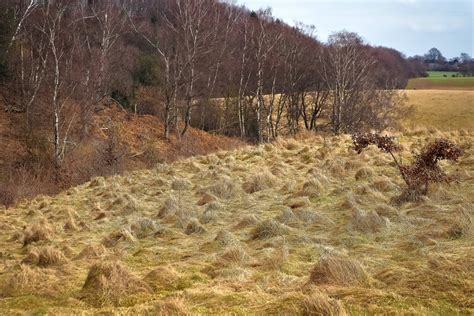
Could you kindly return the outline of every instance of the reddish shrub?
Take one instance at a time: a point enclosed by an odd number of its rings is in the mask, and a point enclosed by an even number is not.
[[[420,154],[415,157],[415,161],[410,165],[402,165],[393,153],[401,149],[400,145],[396,144],[391,137],[374,134],[356,134],[352,136],[355,151],[360,154],[364,149],[370,145],[375,145],[383,151],[390,154],[399,169],[400,173],[406,184],[407,188],[398,199],[399,202],[418,199],[422,195],[427,195],[429,183],[444,182],[449,182],[453,180],[453,177],[449,176],[441,170],[437,163],[441,160],[447,160],[456,161],[463,153],[462,149],[451,141],[444,139],[438,139],[424,147]]]

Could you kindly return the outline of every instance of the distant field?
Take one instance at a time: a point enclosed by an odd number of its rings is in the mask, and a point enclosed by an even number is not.
[[[408,104],[413,105],[415,109],[415,113],[407,120],[407,124],[412,127],[418,126],[425,127],[434,127],[443,130],[468,129],[474,130],[474,91],[433,90],[407,90]]]
[[[474,90],[474,77],[452,77],[458,73],[456,72],[430,71],[432,72],[428,72],[429,76],[425,78],[410,79],[406,89],[410,90],[419,89],[433,89],[456,90]]]
[[[428,79],[447,79],[452,78],[453,75],[457,75],[460,73],[453,71],[428,71]]]

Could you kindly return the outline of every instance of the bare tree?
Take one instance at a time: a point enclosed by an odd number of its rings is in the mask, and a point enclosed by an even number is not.
[[[69,4],[66,2],[56,1],[53,3],[48,2],[41,8],[42,14],[42,19],[41,24],[37,26],[47,42],[48,53],[51,57],[48,63],[47,76],[47,93],[49,96],[53,119],[53,160],[57,175],[64,157],[70,129],[75,117],[74,113],[70,119],[64,119],[64,110],[66,102],[74,91],[74,85],[67,79],[70,75],[74,61],[74,54],[75,50],[72,39],[72,25],[65,17]]]
[[[267,130],[266,125],[270,124],[268,116],[264,119],[266,110],[264,84],[265,86],[265,69],[266,63],[273,49],[279,42],[282,37],[281,33],[278,32],[278,29],[272,29],[272,23],[271,10],[269,9],[260,12],[255,18],[254,25],[256,29],[253,40],[254,52],[254,56],[256,63],[256,72],[257,82],[255,91],[256,103],[257,131],[257,138],[259,142],[264,142],[264,131]]]
[[[81,84],[78,93],[81,93],[82,97],[80,118],[83,131],[83,136],[87,135],[92,110],[97,103],[105,96],[109,94],[109,82],[111,53],[113,48],[126,28],[127,21],[124,9],[119,2],[107,1],[101,2],[88,2],[76,4],[75,11],[74,22],[76,29],[74,36],[76,43],[78,57],[83,71],[75,71],[76,78]]]
[[[15,24],[13,33],[7,45],[5,56],[7,55],[10,49],[13,44],[24,32],[22,32],[28,18],[40,4],[40,0],[27,0],[25,1],[14,1],[13,7],[14,17],[14,24]]]
[[[376,61],[368,55],[367,49],[360,37],[354,33],[343,31],[334,34],[330,37],[328,45],[323,51],[320,56],[320,60],[322,67],[322,74],[328,88],[331,92],[332,108],[331,124],[334,133],[348,132],[360,129],[366,127],[372,127],[379,123],[385,112],[390,110],[394,105],[391,101],[390,95],[381,90],[378,90],[374,82],[372,71]],[[387,96],[385,102],[379,103],[380,99],[383,95]]]

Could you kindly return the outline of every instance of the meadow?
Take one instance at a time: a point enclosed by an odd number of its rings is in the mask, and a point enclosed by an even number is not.
[[[406,118],[404,123],[410,128],[420,127],[435,128],[445,131],[464,129],[474,130],[474,91],[450,90],[405,90],[407,97],[407,105],[413,107],[414,112]]]
[[[425,78],[420,78],[410,79],[406,88],[408,90],[424,89],[447,90],[469,90],[474,91],[474,77],[465,77],[459,76],[453,77],[453,75],[457,75],[459,73],[453,72],[431,71],[427,73],[429,76]]]
[[[473,314],[474,260],[473,222],[474,218],[474,168],[473,133],[467,130],[447,131],[422,128],[394,135],[404,147],[401,155],[406,162],[432,138],[445,137],[458,143],[466,151],[458,163],[442,163],[443,168],[457,177],[456,183],[434,185],[427,196],[418,202],[392,204],[392,198],[400,194],[404,184],[389,157],[372,148],[358,155],[350,148],[352,139],[347,135],[329,137],[302,135],[297,139],[280,140],[273,143],[189,158],[170,164],[159,164],[152,169],[109,178],[98,178],[53,197],[41,196],[0,212],[0,315],[15,315],[20,313],[57,315],[110,313],[123,315],[260,314],[342,315],[351,314]]]

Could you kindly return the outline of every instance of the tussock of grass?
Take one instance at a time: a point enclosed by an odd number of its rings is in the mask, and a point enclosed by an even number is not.
[[[328,160],[326,164],[327,165],[329,165],[329,169],[331,173],[333,176],[342,177],[346,176],[346,171],[344,167],[345,163],[345,162],[338,160]]]
[[[55,286],[57,279],[56,275],[49,270],[35,267],[31,267],[21,264],[13,273],[9,275],[5,281],[0,283],[0,297],[11,297],[36,294],[48,292],[53,293],[57,290]]]
[[[275,243],[271,249],[267,249],[270,251],[265,254],[263,260],[263,266],[267,267],[271,270],[282,270],[289,261],[289,248],[287,243],[284,239],[276,243]]]
[[[248,268],[234,265],[233,266],[221,268],[210,272],[211,276],[219,280],[219,282],[237,282],[244,283],[248,282],[253,275],[253,271]]]
[[[171,291],[179,288],[179,282],[182,277],[182,275],[171,266],[161,266],[156,268],[150,272],[144,277],[144,281],[156,292],[161,291]]]
[[[314,178],[313,178],[304,182],[302,189],[299,193],[298,195],[302,196],[306,196],[312,198],[318,197],[323,190],[323,186],[319,181],[318,179]]]
[[[171,183],[171,187],[173,190],[180,191],[188,190],[191,188],[192,184],[188,180],[184,179],[176,179]]]
[[[32,265],[36,265],[38,264],[39,256],[38,249],[33,249],[28,252],[27,256],[23,259],[21,263],[24,264]]]
[[[264,169],[250,177],[250,179],[243,184],[244,191],[249,194],[250,194],[267,189],[268,189],[272,188],[275,184],[276,182],[276,178],[268,169]]]
[[[230,232],[225,230],[220,230],[217,234],[214,240],[223,246],[227,246],[235,243],[238,241],[236,236]]]
[[[106,180],[102,177],[96,177],[89,183],[89,187],[94,188],[100,187],[104,187],[106,182],[104,181]]]
[[[276,217],[277,220],[282,223],[288,225],[294,224],[298,222],[298,218],[295,214],[291,208],[285,208],[280,215]]]
[[[295,209],[305,207],[307,207],[311,205],[311,203],[308,197],[300,197],[298,198],[292,198],[288,200],[287,204],[291,209]]]
[[[374,176],[374,172],[372,168],[370,167],[363,167],[359,169],[358,169],[356,173],[355,174],[355,179],[359,181],[362,180],[368,180]]]
[[[227,177],[222,177],[219,179],[213,184],[208,187],[209,192],[221,199],[228,199],[232,197],[236,194],[237,190],[237,186],[233,180]]]
[[[77,255],[75,259],[79,260],[82,259],[96,259],[104,257],[107,253],[108,252],[104,245],[100,244],[91,244],[93,245],[89,245],[85,246],[83,250]]]
[[[126,297],[133,294],[145,292],[146,293],[151,291],[151,288],[144,282],[129,272],[118,262],[100,262],[95,264],[90,268],[86,279],[82,289],[82,298],[90,304],[97,307],[109,305],[119,306]]]
[[[111,205],[112,210],[115,214],[126,215],[132,214],[138,211],[140,207],[139,203],[134,197],[127,193],[124,193],[124,194],[120,196],[113,201]]]
[[[218,218],[218,213],[216,209],[211,207],[212,208],[208,208],[200,215],[199,220],[202,224],[206,224],[211,223],[217,220]]]
[[[216,201],[216,197],[213,196],[213,195],[206,193],[204,193],[201,197],[199,201],[197,203],[198,206],[202,206]]]
[[[159,230],[159,226],[157,222],[151,219],[147,218],[141,218],[137,220],[129,227],[131,228],[131,232],[135,237],[139,239],[143,239],[150,236],[154,234]]]
[[[281,224],[275,220],[273,219],[269,219],[260,223],[252,230],[251,234],[251,238],[254,239],[263,239],[270,238],[283,235],[287,233],[287,229]]]
[[[68,209],[67,214],[66,221],[64,225],[64,229],[68,231],[75,231],[79,229],[78,225],[76,223],[73,213],[69,210]]]
[[[260,223],[260,219],[256,217],[256,216],[252,214],[253,215],[244,215],[240,220],[235,226],[236,229],[240,229],[245,228],[250,226],[254,226]]]
[[[68,261],[67,260],[67,259],[63,253],[59,250],[49,246],[46,246],[39,251],[38,256],[38,263],[37,261],[38,266],[47,267],[49,266],[60,265]]]
[[[301,315],[308,316],[343,316],[347,315],[343,305],[339,300],[330,298],[328,295],[317,290],[313,290],[310,294],[305,296],[301,301]]]
[[[318,212],[317,211],[310,208],[306,208],[302,209],[298,209],[294,211],[295,214],[302,224],[306,225],[317,224],[329,225],[333,225],[333,221],[327,217],[322,215]]]
[[[355,208],[352,212],[351,223],[353,229],[361,232],[368,233],[374,233],[388,227],[390,223],[388,219],[379,215],[376,211],[371,211],[365,212]]]
[[[185,232],[187,235],[196,234],[201,234],[206,232],[205,228],[201,225],[197,219],[194,218],[190,220],[186,226]]]
[[[348,257],[337,255],[323,255],[311,271],[310,278],[310,282],[316,284],[332,284],[352,286],[363,286],[369,284],[369,276],[361,264],[357,261]]]
[[[158,216],[159,218],[163,218],[169,216],[169,215],[173,215],[177,212],[178,212],[181,206],[181,204],[177,196],[172,195],[168,197],[167,197],[163,205],[159,211]]]
[[[23,233],[23,245],[25,246],[31,243],[36,242],[43,240],[48,240],[52,237],[53,233],[53,230],[51,226],[47,221],[43,219],[43,220],[26,228],[25,229]]]
[[[244,249],[240,245],[236,244],[234,244],[225,249],[221,256],[220,257],[220,262],[222,262],[225,264],[235,265],[242,266],[240,265],[245,265],[249,262],[250,258],[250,257]]]
[[[115,247],[118,243],[122,241],[135,242],[136,240],[135,236],[131,232],[129,227],[122,227],[116,232],[112,233],[109,235],[103,238],[102,243],[105,247],[110,248]]]

